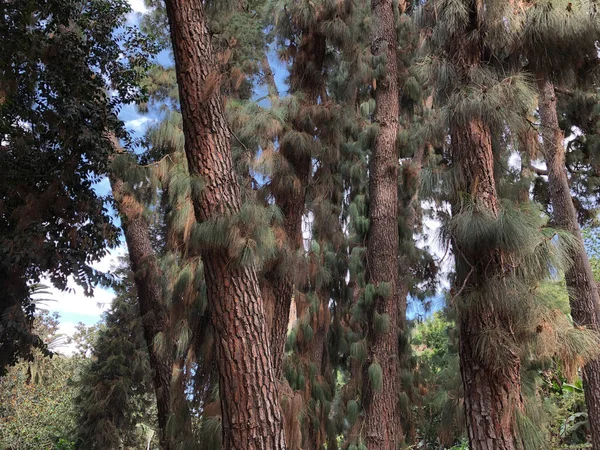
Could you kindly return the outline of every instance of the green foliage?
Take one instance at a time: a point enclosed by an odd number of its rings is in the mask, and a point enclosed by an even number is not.
[[[383,384],[383,374],[382,369],[379,363],[375,361],[369,366],[368,371],[369,378],[370,384],[373,390],[377,392],[381,391]]]
[[[354,342],[350,345],[350,355],[356,360],[362,364],[366,361],[367,355],[367,343],[365,339],[362,339]]]
[[[349,400],[346,406],[346,417],[351,426],[355,423],[358,417],[359,411],[359,406],[357,401],[355,400]]]
[[[105,325],[98,335],[93,348],[92,359],[85,362],[82,368],[81,378],[77,383],[77,394],[75,399],[77,423],[77,448],[94,449],[114,448],[123,445],[141,447],[145,447],[145,439],[138,424],[148,424],[154,427],[153,400],[153,390],[147,350],[143,336],[136,295],[131,274],[126,274],[124,281],[116,287],[117,297],[114,301],[111,310],[104,315]]]
[[[74,386],[86,361],[79,358],[69,358],[58,355],[50,357],[38,351],[32,361],[21,361],[9,369],[7,374],[0,379],[0,448],[24,448],[73,449],[76,432],[74,398],[77,391]],[[58,334],[59,316],[42,310],[35,315],[34,330],[51,349],[64,342],[65,338]]]
[[[40,448],[54,449],[71,448],[76,435],[76,426],[73,400],[77,391],[72,387],[84,362],[78,359],[55,356],[52,359],[38,355],[34,363],[21,362],[9,370],[8,374],[0,380],[0,448],[25,448],[29,449]],[[42,377],[30,380],[29,364],[44,364]]]
[[[390,332],[390,319],[388,314],[380,314],[375,311],[373,319],[373,328],[376,334],[384,334]]]
[[[526,8],[522,37],[533,72],[543,70],[560,80],[564,80],[574,68],[573,63],[580,64],[582,60],[588,58],[595,53],[596,43],[600,30],[597,17],[596,6],[587,1],[546,0],[537,2],[533,7]]]

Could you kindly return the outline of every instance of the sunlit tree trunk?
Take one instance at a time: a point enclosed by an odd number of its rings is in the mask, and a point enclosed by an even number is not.
[[[241,266],[232,261],[227,249],[203,248],[202,252],[209,305],[215,333],[219,377],[224,449],[265,450],[285,448],[284,431],[262,301],[256,271],[253,266]],[[204,11],[203,2],[199,0],[167,0],[166,4],[174,52],[182,112],[186,154],[191,175],[203,179],[203,188],[193,199],[196,217],[201,222],[235,214],[241,209],[241,195],[232,164],[231,133],[224,114],[223,98],[220,91],[219,74]]]

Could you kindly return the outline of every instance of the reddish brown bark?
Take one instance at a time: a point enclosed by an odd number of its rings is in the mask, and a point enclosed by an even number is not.
[[[511,336],[513,327],[510,317],[496,308],[493,299],[480,299],[485,305],[466,304],[458,307],[459,348],[469,446],[471,450],[519,450],[523,448],[523,443],[518,436],[516,419],[519,412],[524,413],[524,405],[521,392],[520,363],[519,355],[509,351],[501,365],[491,363],[490,358],[476,348],[484,330],[497,329]],[[474,116],[465,123],[453,123],[451,127],[452,163],[456,171],[459,191],[468,194],[470,202],[476,203],[478,208],[487,209],[487,214],[498,216],[499,205],[494,176],[494,159],[491,132],[481,117]],[[503,273],[502,249],[473,250],[469,253],[459,242],[453,242],[456,263],[455,296],[464,291],[479,292],[488,280]],[[481,0],[471,0],[469,22],[461,36],[455,38],[452,44],[454,61],[464,82],[469,84],[472,71],[482,63],[481,58],[485,53],[482,41],[477,38],[484,22],[485,5]],[[453,214],[461,212],[461,201],[457,200],[452,206]]]
[[[158,353],[154,346],[154,340],[158,334],[165,334],[168,326],[168,313],[163,297],[162,272],[159,267],[157,257],[152,246],[149,230],[149,225],[143,214],[143,208],[131,194],[125,189],[123,180],[111,176],[111,183],[112,191],[120,216],[136,286],[144,336],[147,345],[152,372],[157,404],[158,423],[160,432],[160,442],[161,448],[167,450],[171,448],[170,441],[166,431],[169,417],[171,413],[171,377],[173,362],[168,348],[164,355]]]
[[[401,439],[400,419],[397,406],[399,389],[398,374],[398,319],[399,305],[402,301],[398,291],[398,258],[399,246],[398,223],[398,187],[399,159],[396,147],[396,141],[399,129],[399,101],[396,28],[392,0],[372,0],[371,7],[374,22],[372,33],[372,50],[374,55],[386,55],[386,70],[384,78],[378,81],[375,92],[376,108],[373,119],[380,127],[369,162],[369,216],[370,224],[367,243],[367,268],[368,282],[377,286],[386,282],[392,294],[386,297],[379,295],[374,299],[374,312],[389,316],[389,329],[385,332],[376,333],[371,329],[368,334],[369,364],[378,363],[382,369],[382,389],[374,389],[365,372],[365,388],[363,393],[365,437],[368,449],[396,449]]]
[[[464,399],[470,450],[520,450],[522,444],[517,436],[515,413],[524,412],[524,404],[521,394],[520,359],[517,354],[511,355],[511,361],[505,363],[501,369],[492,367],[475,348],[483,329],[511,329],[510,318],[501,316],[490,303],[489,308],[473,308],[468,305],[459,309],[459,349],[464,392]],[[494,160],[490,130],[486,127],[481,119],[473,118],[466,126],[457,126],[451,131],[453,163],[461,173],[462,190],[468,193],[470,197],[494,215],[498,216],[498,200],[494,177]],[[477,290],[480,282],[501,271],[501,259],[499,250],[492,250],[489,254],[464,255],[459,243],[454,243],[456,258],[456,291],[465,286]],[[481,309],[485,310],[485,314],[480,314]]]
[[[272,184],[276,201],[284,217],[283,226],[287,239],[285,251],[296,252],[303,249],[302,220],[305,210],[305,193],[309,180],[311,165],[311,156],[307,149],[286,148],[281,148],[282,155],[293,170],[293,182],[279,180],[276,173]],[[306,108],[317,105],[322,89],[323,82],[321,73],[325,54],[325,36],[307,31],[301,41],[291,72],[291,92],[301,92],[305,95],[300,115],[305,114]],[[281,378],[285,342],[287,331],[291,300],[294,288],[294,277],[292,273],[279,273],[277,267],[279,262],[275,262],[275,268],[265,275],[271,285],[275,301],[271,334],[271,345],[273,357],[273,364],[276,378]],[[299,117],[294,122],[294,130],[314,134],[315,130],[307,130]]]
[[[556,105],[556,97],[553,84],[540,74],[538,78],[539,98],[539,111],[541,122],[541,134],[543,138],[543,150],[547,166],[549,187],[553,219],[557,226],[571,233],[576,239],[576,246],[570,252],[572,264],[565,273],[565,279],[568,290],[572,317],[576,325],[600,331],[600,298],[583,240],[571,194],[565,163],[564,135],[559,126]],[[583,370],[584,389],[594,450],[600,450],[600,358],[586,364]]]
[[[242,267],[232,260],[227,250],[204,247],[202,252],[209,305],[215,333],[220,386],[224,449],[257,450],[284,449],[285,445],[282,415],[279,407],[277,388],[273,372],[270,346],[265,324],[265,316],[255,267]],[[241,206],[240,191],[232,165],[231,144],[231,133],[224,114],[223,98],[220,91],[219,74],[201,0],[166,0],[167,13],[170,23],[182,112],[186,154],[191,174],[202,178],[205,187],[194,199],[194,209],[198,220],[202,222],[238,213]]]

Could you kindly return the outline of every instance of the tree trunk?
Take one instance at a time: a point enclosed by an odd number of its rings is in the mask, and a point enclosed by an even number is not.
[[[261,69],[263,73],[264,80],[267,86],[268,90],[268,94],[271,99],[275,99],[279,97],[279,94],[272,69],[267,56],[267,50],[261,60]]]
[[[158,261],[152,246],[149,231],[149,224],[142,214],[143,208],[132,195],[125,190],[123,180],[111,176],[111,185],[113,194],[121,220],[137,291],[144,336],[148,349],[156,396],[161,449],[169,450],[171,446],[166,430],[170,414],[171,398],[170,394],[171,376],[173,362],[170,356],[170,349],[166,349],[166,355],[159,355],[154,346],[154,340],[159,333],[165,334],[168,324],[168,313],[163,298],[162,273],[158,265]]]
[[[397,448],[402,434],[397,406],[399,389],[398,374],[398,305],[401,301],[398,290],[398,256],[399,246],[398,223],[398,184],[399,162],[396,146],[396,141],[399,129],[399,93],[397,81],[398,75],[396,48],[397,44],[393,5],[392,0],[371,0],[373,20],[372,50],[374,55],[386,55],[386,72],[384,78],[379,80],[375,91],[376,109],[373,120],[380,126],[369,163],[369,216],[370,224],[367,242],[367,268],[368,282],[376,286],[385,283],[389,285],[391,294],[387,296],[378,295],[374,301],[374,313],[389,316],[389,329],[381,334],[370,330],[368,335],[369,363],[380,365],[382,370],[382,387],[378,390],[373,388],[366,374],[363,401],[365,412],[366,440],[369,450]]]
[[[226,249],[205,247],[202,251],[208,298],[215,335],[219,375],[224,449],[267,450],[285,448],[283,422],[278,399],[277,387],[273,372],[270,347],[265,322],[265,316],[255,266],[243,267],[232,261]],[[166,0],[166,9],[170,24],[182,113],[186,155],[192,177],[201,177],[204,183],[202,191],[194,196],[194,209],[198,220],[203,222],[238,213],[241,206],[240,191],[232,165],[231,134],[224,113],[223,99],[220,91],[219,74],[201,0]]]
[[[553,84],[541,74],[538,78],[539,98],[539,111],[541,122],[541,133],[543,140],[543,149],[548,171],[549,188],[553,218],[557,226],[571,233],[576,239],[577,245],[571,252],[572,265],[565,273],[565,279],[568,290],[572,317],[577,326],[583,326],[600,331],[600,299],[589,260],[583,242],[582,234],[577,219],[577,215],[572,199],[565,164],[564,136],[559,126],[556,107],[556,97]],[[595,359],[583,368],[584,389],[594,450],[600,450],[600,359]]]
[[[468,305],[459,309],[459,351],[464,392],[465,412],[471,450],[520,450],[522,445],[517,435],[515,415],[525,410],[521,392],[520,359],[517,354],[511,354],[511,360],[500,369],[493,368],[479,356],[476,347],[482,330],[492,328],[511,329],[510,318],[502,317],[491,304],[484,315],[475,314]],[[460,188],[496,216],[499,211],[497,194],[494,176],[494,158],[490,131],[480,119],[473,119],[465,126],[455,126],[451,133],[453,162],[461,173],[460,178],[465,184]],[[464,255],[458,243],[454,243],[456,266],[455,290],[459,292],[466,286],[470,290],[477,290],[480,283],[490,276],[502,270],[500,251],[493,251],[489,254]]]
[[[311,156],[305,149],[281,148],[282,155],[294,170],[293,188],[289,187],[290,181],[280,182],[275,174],[273,185],[276,202],[284,217],[283,228],[287,238],[287,251],[296,252],[303,249],[302,220],[305,210],[305,192],[309,181],[311,166]],[[325,37],[319,33],[306,32],[303,37],[291,71],[291,92],[304,92],[305,98],[302,104],[302,109],[317,105],[322,91],[323,82],[321,74],[326,47]],[[279,274],[276,268],[265,275],[272,285],[275,301],[271,339],[274,371],[277,379],[281,378],[284,349],[286,339],[290,308],[294,287],[293,273]],[[315,130],[306,130],[301,119],[295,118],[293,130],[313,134]]]
[[[492,371],[487,368],[479,361],[474,347],[479,331],[486,325],[486,321],[496,320],[490,315],[484,318],[466,317],[460,321],[460,341],[459,346],[462,379],[464,388],[464,404],[470,445],[468,449],[477,450],[518,450],[522,448],[516,436],[515,423],[515,410],[524,413],[524,406],[521,394],[520,361],[518,356],[514,354],[514,361],[506,370],[498,371]]]

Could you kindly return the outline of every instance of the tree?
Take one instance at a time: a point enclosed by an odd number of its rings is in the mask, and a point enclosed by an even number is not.
[[[102,449],[127,447],[138,448],[145,447],[145,441],[139,430],[139,425],[144,424],[155,427],[156,414],[152,375],[147,347],[144,340],[143,327],[132,273],[128,269],[120,268],[118,274],[123,278],[115,287],[116,297],[110,309],[103,317],[103,323],[92,346],[92,351],[89,360],[83,362],[80,378],[69,390],[73,394],[77,429],[76,438],[77,448],[86,449]]]
[[[217,356],[221,393],[221,406],[223,421],[223,444],[225,449],[237,448],[252,449],[276,449],[285,447],[283,425],[265,322],[264,311],[255,268],[252,263],[246,266],[241,264],[229,239],[216,239],[215,232],[201,243],[206,284],[212,320],[216,335]],[[201,177],[204,186],[192,193],[194,208],[201,230],[220,229],[217,235],[232,236],[231,220],[241,209],[240,189],[232,169],[231,134],[224,113],[223,99],[220,90],[219,74],[202,3],[170,0],[166,3],[176,64],[188,164],[192,176]],[[201,239],[197,234],[193,239]]]
[[[530,61],[530,69],[536,76],[539,97],[538,106],[540,121],[540,131],[543,141],[542,149],[548,172],[548,190],[555,224],[575,236],[575,245],[570,253],[571,265],[565,273],[566,284],[569,290],[571,313],[576,325],[600,331],[600,298],[587,253],[585,249],[567,173],[565,155],[564,134],[559,125],[555,84],[570,78],[583,67],[589,67],[598,63],[597,42],[600,30],[594,6],[585,2],[572,3],[549,1],[527,8],[524,35],[524,41],[527,57]],[[585,394],[595,450],[600,449],[600,360],[588,362],[583,372]]]
[[[366,441],[369,449],[397,448],[401,433],[397,407],[398,389],[398,338],[400,318],[398,305],[406,300],[399,297],[398,274],[399,240],[398,231],[398,190],[399,160],[396,141],[399,132],[400,100],[398,82],[396,22],[393,1],[371,1],[373,21],[372,30],[372,45],[374,58],[382,58],[385,62],[384,75],[378,79],[374,87],[376,104],[373,120],[379,128],[369,161],[369,228],[367,244],[367,282],[375,287],[378,291],[373,302],[373,313],[384,318],[388,324],[384,330],[370,329],[368,333],[369,365],[363,397],[366,417]],[[400,3],[401,13],[404,6]]]
[[[437,21],[429,41],[434,55],[427,63],[436,82],[436,98],[440,105],[438,139],[443,140],[450,135],[448,180],[450,189],[451,216],[444,226],[445,236],[451,244],[455,259],[455,267],[451,303],[456,304],[459,333],[460,368],[464,387],[466,417],[470,449],[488,449],[542,448],[545,438],[536,433],[525,404],[524,372],[533,343],[534,355],[544,355],[543,341],[534,337],[553,327],[546,325],[563,319],[548,310],[536,289],[537,283],[551,275],[549,268],[558,267],[567,260],[565,253],[568,240],[555,249],[548,239],[558,233],[546,226],[547,219],[526,198],[515,198],[509,171],[500,163],[514,146],[513,136],[519,136],[534,99],[534,91],[522,73],[511,68],[503,49],[513,46],[521,20],[510,3],[490,1],[442,2],[436,12]]]
[[[136,88],[137,68],[144,63],[147,48],[132,29],[129,34],[112,33],[123,23],[130,9],[126,1],[114,0],[36,2],[29,0],[13,0],[2,4],[3,21],[0,27],[2,59],[0,82],[0,160],[2,171],[0,186],[0,285],[4,294],[0,303],[0,373],[21,356],[31,356],[28,349],[41,346],[41,342],[30,332],[34,308],[27,287],[29,281],[37,282],[45,275],[60,289],[66,288],[68,278],[72,277],[89,293],[102,276],[92,269],[91,264],[105,255],[107,248],[116,245],[117,233],[103,200],[92,187],[106,171],[112,143],[104,134],[105,129],[121,130],[115,109],[117,103],[135,100],[139,92]],[[111,98],[107,93],[106,78],[116,95]]]
[[[167,350],[161,353],[157,348],[156,342],[160,335],[166,339],[169,316],[164,296],[164,285],[163,274],[151,240],[149,223],[144,216],[144,208],[128,190],[122,178],[117,176],[112,172],[111,177],[111,185],[113,194],[121,219],[135,281],[139,300],[139,310],[142,320],[142,327],[152,370],[156,397],[161,446],[167,450],[171,448],[170,439],[167,433],[167,425],[171,412],[171,376],[173,369],[173,362],[170,350],[171,345],[167,344]]]
[[[61,355],[47,356],[35,349],[33,359],[29,361],[21,360],[15,365],[7,369],[7,374],[0,379],[0,448],[43,448],[67,450],[72,449],[75,440],[76,428],[74,400],[76,393],[74,386],[84,362],[79,359],[65,357]],[[59,316],[40,310],[35,313],[33,332],[47,345],[52,349],[62,339],[58,332]]]

